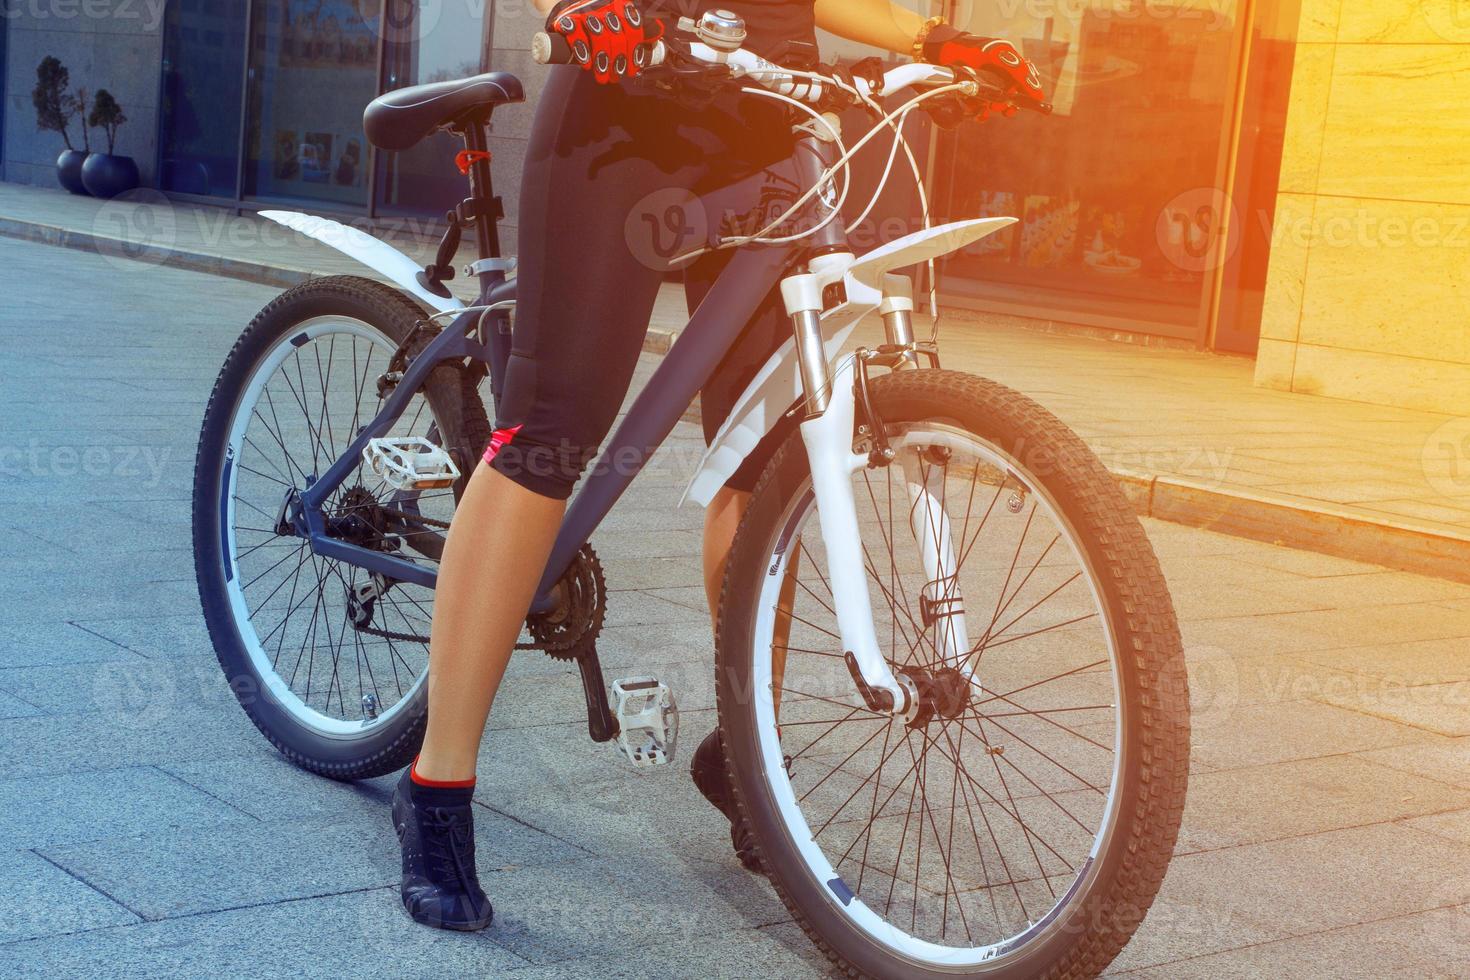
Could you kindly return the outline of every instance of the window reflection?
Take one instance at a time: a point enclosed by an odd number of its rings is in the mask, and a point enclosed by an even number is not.
[[[1165,325],[1181,335],[1191,332],[1199,317],[1220,225],[1219,194],[1213,192],[1227,120],[1236,24],[1234,4],[1167,6],[1159,3],[1045,4],[1049,16],[1037,17],[985,3],[962,25],[976,34],[1013,38],[1037,65],[1057,108],[1052,118],[1028,114],[942,134],[938,152],[939,197],[951,219],[1004,214],[1021,218],[1019,226],[982,242],[948,262],[948,290],[1006,302],[1033,302]]]
[[[362,110],[376,92],[380,16],[378,4],[359,0],[265,0],[257,3],[252,33],[250,110],[246,144],[246,194],[263,197],[293,198],[355,206],[367,204],[367,149],[361,125]]]
[[[246,6],[221,0],[186,0],[168,5],[164,31],[164,59],[162,69],[162,116],[160,184],[165,190],[189,194],[235,197],[237,190],[242,78],[244,71]]]
[[[391,31],[385,51],[385,91],[413,85],[466,77],[480,73],[484,51],[485,7],[477,3],[407,4],[408,20]],[[451,164],[462,143],[447,134],[437,134],[410,150],[380,155],[379,209],[390,213],[443,214],[465,197],[467,187]]]

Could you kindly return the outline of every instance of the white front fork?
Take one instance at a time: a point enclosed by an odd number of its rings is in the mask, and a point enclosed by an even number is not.
[[[881,704],[882,691],[891,699],[887,710],[902,714],[908,709],[912,694],[894,677],[878,645],[853,488],[853,476],[870,465],[867,456],[853,451],[855,415],[854,379],[855,357],[847,356],[831,377],[830,399],[823,414],[802,423],[800,427],[808,457],[837,619],[844,651],[870,691],[863,694],[872,707],[877,707],[869,694],[877,694]]]
[[[854,451],[857,356],[848,356],[829,372],[822,340],[821,317],[823,291],[850,267],[851,257],[829,256],[813,261],[811,273],[786,278],[782,285],[783,297],[794,324],[808,420],[801,424],[819,515],[839,631],[848,665],[869,707],[904,715],[913,710],[917,692],[912,682],[895,677],[879,647],[854,492],[854,475],[871,465],[868,455]],[[924,619],[935,624],[945,663],[969,674],[968,634],[958,582],[958,564],[950,522],[942,504],[945,466],[923,467],[914,448],[899,454],[911,502],[909,521],[926,577],[923,598]],[[891,275],[885,277],[881,311],[891,343],[903,347],[912,341],[910,318],[913,306],[909,280]]]

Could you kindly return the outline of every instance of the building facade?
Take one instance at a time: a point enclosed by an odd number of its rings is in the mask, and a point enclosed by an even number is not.
[[[1278,192],[1278,215],[1256,380],[1266,387],[1464,415],[1470,407],[1470,103],[1470,4],[1449,2],[1355,2],[1306,0],[1301,13],[1286,146]]]
[[[1447,409],[1470,378],[1470,342],[1460,324],[1468,250],[1427,232],[1400,249],[1334,242],[1319,231],[1355,215],[1365,222],[1449,223],[1470,205],[1470,123],[1461,109],[1470,88],[1470,21],[1459,4],[1427,0],[1048,0],[1015,4],[943,0],[931,8],[977,33],[1012,37],[1037,62],[1054,93],[1056,113],[946,131],[913,124],[940,219],[1011,213],[1022,222],[949,261],[942,281],[948,302],[1111,335],[1258,357],[1261,385],[1381,402]],[[404,154],[375,152],[361,136],[361,108],[380,91],[495,68],[520,75],[533,105],[546,75],[526,54],[541,17],[528,0],[3,0],[3,175],[6,180],[53,186],[59,136],[37,131],[29,97],[39,59],[53,54],[69,66],[73,85],[112,90],[129,114],[117,150],[138,159],[145,183],[181,200],[241,208],[289,206],[363,219],[431,219],[456,202],[462,187],[447,165],[457,146],[441,135]],[[515,193],[533,112],[521,106],[497,114],[492,141],[497,181],[506,199],[510,236],[517,221]],[[864,230],[877,240],[912,231],[913,198],[903,193]],[[825,55],[855,57],[871,53],[827,39]]]

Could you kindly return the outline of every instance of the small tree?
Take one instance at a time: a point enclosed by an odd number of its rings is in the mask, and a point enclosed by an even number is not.
[[[74,93],[65,97],[64,101],[68,106],[69,113],[77,116],[82,121],[81,132],[82,130],[83,151],[90,153],[90,132],[87,119],[88,113],[88,91],[84,88],[78,88]]]
[[[115,149],[116,136],[119,128],[128,121],[127,117],[113,95],[107,89],[99,89],[96,93],[91,112],[87,119],[88,125],[102,129],[106,135],[107,140],[108,154],[112,154]]]
[[[32,100],[37,116],[38,130],[59,132],[68,150],[74,149],[69,136],[69,124],[78,112],[74,97],[68,92],[69,80],[69,71],[55,56],[47,56],[37,66],[37,82],[32,94]]]

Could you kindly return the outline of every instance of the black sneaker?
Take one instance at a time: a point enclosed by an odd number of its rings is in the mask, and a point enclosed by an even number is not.
[[[462,931],[479,931],[491,925],[494,911],[476,876],[472,803],[473,787],[422,786],[412,781],[412,767],[400,779],[393,798],[393,823],[402,848],[401,898],[406,911],[418,923],[437,928]]]
[[[720,733],[718,729],[705,738],[694,754],[691,765],[691,777],[702,795],[731,822],[730,832],[733,847],[742,864],[747,870],[758,873],[762,871],[762,864],[756,850],[754,837],[747,823],[738,816],[735,804]]]

